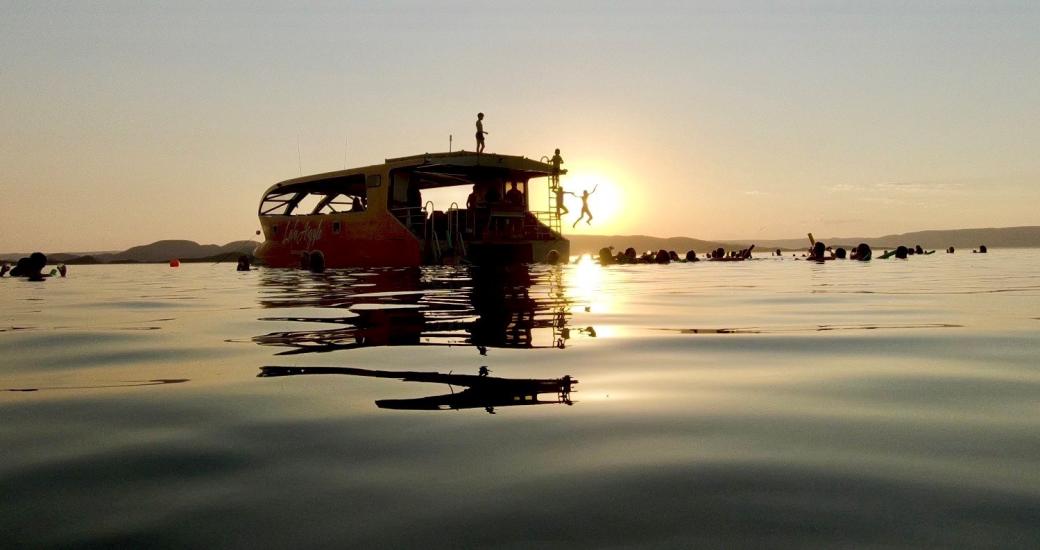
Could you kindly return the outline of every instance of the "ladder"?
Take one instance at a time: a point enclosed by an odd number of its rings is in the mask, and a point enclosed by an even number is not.
[[[460,208],[457,202],[452,202],[448,210],[448,219],[447,231],[448,247],[454,249],[456,256],[465,258],[467,254],[465,245],[459,220]]]
[[[556,191],[559,186],[559,175],[549,175],[548,184],[549,191],[547,196],[548,206],[547,210],[548,214],[548,226],[551,232],[558,236],[562,236],[560,212],[556,207]],[[540,161],[549,165],[552,159],[547,156],[542,156]]]

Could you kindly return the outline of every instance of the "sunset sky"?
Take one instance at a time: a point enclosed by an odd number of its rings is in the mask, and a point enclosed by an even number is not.
[[[452,133],[457,147],[472,149],[475,113],[486,112],[487,151],[539,157],[561,147],[573,190],[600,183],[591,208],[602,215],[583,232],[753,239],[824,235],[869,236],[924,229],[1040,224],[1040,2],[1027,2],[407,2],[249,3],[15,2],[0,2],[0,252],[111,250],[173,237],[215,244],[255,237],[257,203],[264,188],[278,181],[308,173],[383,162],[383,158],[446,150]]]

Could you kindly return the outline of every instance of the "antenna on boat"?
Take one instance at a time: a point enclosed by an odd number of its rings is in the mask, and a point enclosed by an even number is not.
[[[451,134],[449,134],[449,147],[448,152],[452,152],[452,145],[453,135]]]
[[[302,177],[302,156],[300,144],[300,139],[299,132],[297,137],[298,155],[298,162],[300,174]]]

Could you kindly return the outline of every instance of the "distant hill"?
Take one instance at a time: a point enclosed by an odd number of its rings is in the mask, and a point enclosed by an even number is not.
[[[136,246],[119,253],[108,255],[94,255],[100,260],[104,262],[122,261],[129,260],[143,262],[163,262],[174,258],[184,260],[199,258],[208,258],[232,253],[251,254],[257,243],[253,241],[237,241],[221,246],[213,244],[202,245],[193,241],[185,240],[163,240],[146,245]]]
[[[254,241],[237,241],[222,245],[209,244],[204,245],[188,240],[163,240],[146,245],[136,246],[121,252],[61,253],[47,253],[49,261],[53,263],[61,262],[79,265],[105,263],[146,263],[165,262],[171,259],[178,259],[182,261],[202,260],[217,261],[223,260],[234,261],[242,254],[251,255],[258,243]],[[27,253],[0,254],[5,261],[14,261],[29,254]]]
[[[864,241],[873,248],[893,248],[900,245],[914,246],[918,244],[927,249],[945,249],[950,246],[960,249],[971,249],[983,244],[990,248],[1040,248],[1040,226],[1023,226],[1019,227],[959,229],[951,230],[930,230],[873,237],[829,237],[815,235],[816,239],[824,242],[830,246],[842,246],[849,248]],[[617,251],[631,246],[638,251],[667,249],[682,253],[691,249],[701,253],[719,247],[729,250],[743,248],[755,244],[757,250],[770,250],[778,248],[786,250],[799,250],[809,247],[808,236],[794,239],[772,239],[708,241],[684,237],[661,238],[642,235],[574,235],[570,237],[572,254],[593,253],[606,246],[614,246]]]
[[[843,246],[847,248],[862,242],[869,244],[873,248],[894,248],[900,245],[914,246],[919,245],[927,249],[945,249],[950,246],[960,249],[970,249],[985,245],[990,248],[1029,248],[1040,247],[1040,226],[1022,226],[1002,228],[981,228],[946,230],[930,230],[888,235],[877,237],[828,237],[815,235],[816,239],[824,242],[830,246]],[[808,238],[798,239],[766,240],[755,241],[760,248],[802,249],[808,247]]]

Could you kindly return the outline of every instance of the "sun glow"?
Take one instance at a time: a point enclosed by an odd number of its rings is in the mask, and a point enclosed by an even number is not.
[[[609,232],[621,224],[628,213],[626,207],[627,198],[623,188],[610,178],[598,172],[579,170],[577,169],[562,178],[561,183],[566,191],[577,196],[566,195],[565,203],[570,212],[563,216],[564,233],[600,233]],[[571,228],[581,214],[582,203],[581,199],[582,193],[587,190],[592,193],[588,199],[589,210],[593,216],[591,224],[587,222],[587,216],[580,221],[576,227]]]

